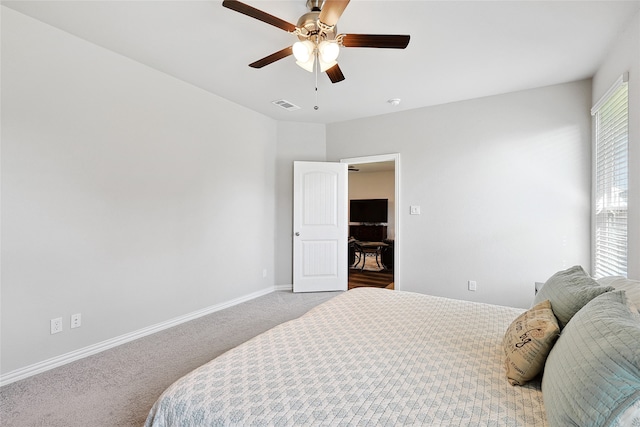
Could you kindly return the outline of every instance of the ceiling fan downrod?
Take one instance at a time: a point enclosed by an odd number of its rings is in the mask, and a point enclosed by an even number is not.
[[[324,0],[307,0],[306,4],[307,8],[311,11],[321,11],[322,7],[324,3]]]

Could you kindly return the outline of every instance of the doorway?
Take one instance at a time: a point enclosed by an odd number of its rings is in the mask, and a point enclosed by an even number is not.
[[[388,205],[388,217],[370,222],[361,222],[364,218],[351,217],[349,223],[349,288],[368,286],[392,289],[400,289],[400,253],[399,249],[400,229],[400,217],[399,213],[400,199],[400,155],[396,154],[381,155],[342,159],[341,162],[349,164],[349,181],[348,200],[356,200],[353,207],[363,204],[367,205],[373,201],[385,200]]]

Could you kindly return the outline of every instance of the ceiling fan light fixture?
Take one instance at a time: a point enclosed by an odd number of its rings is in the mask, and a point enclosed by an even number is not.
[[[320,57],[324,62],[329,63],[335,62],[340,52],[339,46],[337,42],[333,41],[323,40],[325,41],[320,42],[318,46],[318,50]]]
[[[311,59],[313,59],[313,55],[315,47],[313,43],[308,40],[303,41],[299,41],[293,44],[292,51],[293,49],[293,54],[297,61],[302,63],[306,63]]]

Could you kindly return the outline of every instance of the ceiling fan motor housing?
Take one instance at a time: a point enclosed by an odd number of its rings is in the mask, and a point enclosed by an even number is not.
[[[302,30],[302,34],[298,34],[299,40],[303,41],[314,37],[318,37],[318,42],[322,40],[334,40],[337,32],[337,26],[330,28],[321,28],[319,24],[318,18],[320,14],[320,11],[311,11],[301,16],[297,23],[297,27]]]

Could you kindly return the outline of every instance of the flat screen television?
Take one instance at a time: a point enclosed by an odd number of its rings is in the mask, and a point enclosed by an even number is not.
[[[354,199],[350,201],[350,222],[371,223],[386,223],[388,220],[388,199]]]

